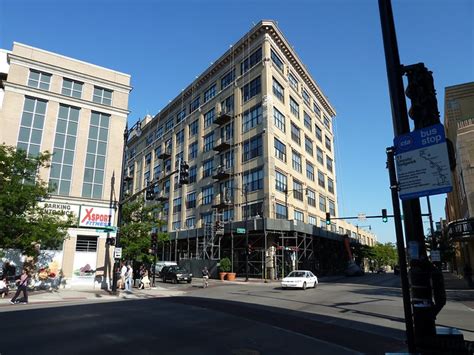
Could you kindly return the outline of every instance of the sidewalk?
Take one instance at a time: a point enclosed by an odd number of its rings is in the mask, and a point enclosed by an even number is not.
[[[10,301],[16,292],[11,290],[6,298],[0,298],[0,312],[7,306],[12,307],[24,307],[29,305],[59,303],[74,303],[88,301],[115,301],[127,299],[144,299],[162,297],[167,297],[183,295],[185,291],[167,289],[158,285],[153,289],[142,290],[135,288],[132,293],[121,291],[116,295],[106,290],[83,287],[79,287],[66,289],[60,289],[56,291],[34,291],[28,292],[28,297],[29,301],[28,305],[11,305]],[[20,293],[20,297],[22,297],[22,293]]]

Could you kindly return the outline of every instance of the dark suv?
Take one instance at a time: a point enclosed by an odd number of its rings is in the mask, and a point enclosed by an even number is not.
[[[163,267],[160,273],[163,282],[166,282],[167,280],[171,280],[171,282],[175,284],[181,281],[186,281],[187,283],[191,283],[192,279],[192,274],[188,273],[184,268],[177,266],[167,266]]]

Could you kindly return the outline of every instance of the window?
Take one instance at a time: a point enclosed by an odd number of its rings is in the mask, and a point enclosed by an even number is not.
[[[302,94],[304,103],[309,107],[310,107],[310,96],[306,90],[304,89],[303,88]]]
[[[276,179],[276,184],[275,186],[276,190],[283,192],[286,192],[287,190],[287,176],[284,174],[278,171],[276,171],[276,176],[275,181]]]
[[[318,185],[324,188],[325,188],[325,178],[324,174],[320,171],[318,169]]]
[[[329,131],[331,131],[330,119],[325,115],[324,116],[324,124]]]
[[[191,192],[187,194],[186,201],[186,208],[188,209],[195,208],[196,206],[196,192]]]
[[[150,152],[146,154],[145,158],[145,162],[146,166],[150,165],[151,163],[151,157],[152,153]]]
[[[170,191],[170,181],[169,179],[167,180],[163,183],[163,190],[165,194],[168,194]]]
[[[180,197],[173,199],[173,213],[176,213],[181,212],[181,206],[182,204],[181,197]]]
[[[48,73],[42,72],[36,70],[30,69],[28,84],[28,86],[44,90],[49,90],[50,83],[51,77],[52,75]]]
[[[293,169],[301,173],[302,171],[301,155],[295,151],[293,149],[292,154],[292,163]]]
[[[153,176],[153,178],[156,180],[160,178],[160,175],[162,171],[162,167],[161,164],[159,164],[154,167]]]
[[[213,187],[211,186],[207,187],[202,188],[202,204],[205,205],[211,204],[213,199]]]
[[[173,118],[170,118],[166,121],[165,126],[165,133],[171,131],[173,128],[174,127],[174,123]]]
[[[293,115],[297,118],[299,119],[299,105],[291,96],[290,99],[290,110]]]
[[[308,161],[306,161],[306,175],[309,180],[314,181],[315,178],[314,173],[314,166]]]
[[[317,220],[315,216],[309,215],[308,216],[308,223],[312,225],[317,225]]]
[[[81,98],[82,92],[83,83],[81,82],[75,81],[71,79],[63,78],[63,81],[62,94],[68,96],[77,98]]]
[[[165,160],[164,164],[165,168],[165,172],[168,173],[171,171],[171,159],[166,159],[168,160]]]
[[[100,87],[94,86],[93,98],[93,102],[101,103],[102,104],[107,105],[111,105],[112,95],[112,90],[105,89]]]
[[[325,196],[320,194],[319,197],[319,207],[320,211],[325,212],[326,212],[326,198]]]
[[[146,144],[147,146],[151,144],[153,141],[153,133],[149,133],[151,134],[147,135],[146,140]]]
[[[184,160],[184,152],[182,151],[178,153],[175,156],[175,169],[177,169],[179,165],[179,162]]]
[[[274,113],[274,122],[275,126],[281,130],[282,132],[286,132],[286,126],[285,117],[279,110],[274,107],[273,109]]]
[[[305,149],[307,153],[311,156],[313,156],[313,143],[311,139],[309,137],[305,136]]]
[[[252,128],[255,127],[262,122],[262,108],[261,104],[258,104],[243,113],[242,124],[242,132],[246,132]]]
[[[304,111],[304,123],[305,127],[309,129],[311,132],[312,130],[312,120],[310,116]]]
[[[198,134],[199,122],[199,120],[196,120],[189,124],[189,137],[190,137],[194,136]]]
[[[209,159],[203,162],[203,178],[204,178],[208,177],[212,175],[213,167],[213,159]]]
[[[299,221],[304,222],[304,216],[303,212],[296,210],[294,210],[294,220],[295,220]]]
[[[297,92],[298,92],[298,81],[294,75],[290,72],[288,75],[288,78],[290,86]]]
[[[327,136],[325,136],[325,146],[330,152],[332,148],[331,145],[331,141],[329,137]]]
[[[78,235],[76,241],[76,251],[89,252],[96,252],[97,250],[97,236],[84,236]]]
[[[203,226],[208,225],[212,225],[212,219],[213,215],[212,212],[206,212],[208,213],[202,213],[201,216],[202,221],[203,225]]]
[[[229,169],[233,167],[234,165],[234,154],[233,150],[229,151],[228,151],[223,154],[220,155],[220,165],[226,169]]]
[[[247,84],[243,86],[242,91],[242,98],[243,102],[245,102],[249,100],[261,92],[261,78],[259,75],[258,77],[254,79]]]
[[[204,93],[204,103],[208,102],[211,99],[216,95],[216,85],[214,82]]]
[[[204,114],[204,128],[210,127],[213,124],[215,115],[215,108],[210,109],[208,112]]]
[[[254,217],[263,216],[263,202],[255,202],[257,203],[253,203],[246,205],[242,206],[242,210],[243,218],[250,218]]]
[[[315,129],[316,137],[322,144],[322,131],[320,127],[316,124],[315,125]]]
[[[200,103],[200,96],[196,97],[190,104],[190,113],[193,112],[199,107]]]
[[[301,143],[300,138],[300,129],[293,123],[291,123],[291,136],[292,140],[299,144]]]
[[[276,208],[275,212],[276,216],[276,219],[287,219],[287,210],[286,206],[278,203],[276,203]]]
[[[143,180],[145,185],[147,185],[149,183],[150,179],[150,171],[148,170],[147,172],[146,170],[143,176]]]
[[[225,125],[223,128],[222,126],[220,132],[220,136],[224,141],[228,141],[232,139],[233,137],[233,122],[230,122],[232,123]]]
[[[328,170],[328,171],[333,172],[333,161],[330,157],[326,156],[326,166]]]
[[[233,111],[234,107],[234,96],[232,95],[230,96],[221,102],[221,109],[223,112],[230,113]]]
[[[249,70],[262,60],[262,48],[260,47],[248,57],[242,61],[241,66],[241,74],[243,74]]]
[[[329,207],[329,212],[331,216],[335,216],[336,215],[335,210],[335,202],[330,199],[328,199]]]
[[[298,200],[303,201],[303,186],[301,182],[295,179],[293,181],[293,197]]]
[[[284,66],[283,62],[280,58],[275,52],[272,48],[271,51],[271,57],[272,61],[279,70],[283,72],[284,68]]]
[[[205,136],[204,137],[204,144],[203,151],[206,152],[212,150],[214,145],[214,132],[212,132]]]
[[[260,168],[255,170],[244,172],[243,177],[243,185],[246,185],[248,189],[248,192],[250,192],[258,190],[263,189],[263,170],[264,169]]]
[[[184,129],[180,130],[180,131],[176,133],[176,145],[179,145],[183,143],[184,141]]]
[[[281,141],[276,138],[274,138],[275,154],[276,157],[281,160],[285,162],[286,162],[286,146]]]
[[[189,145],[188,154],[188,159],[191,160],[197,158],[198,146],[197,142],[193,142],[193,143]]]
[[[233,220],[234,216],[234,209],[228,209],[223,211],[222,220],[226,222],[229,221]]]
[[[176,118],[176,124],[178,124],[182,121],[183,121],[186,115],[186,110],[184,107],[182,110],[177,113]]]
[[[275,79],[273,77],[273,82],[272,86],[273,90],[273,94],[282,102],[284,102],[284,89],[282,85]]]
[[[330,193],[334,194],[334,183],[332,179],[328,178],[327,180],[328,190]]]
[[[20,129],[18,139],[17,148],[26,151],[28,155],[37,156],[39,153],[41,144],[47,101],[28,97],[25,98],[23,111],[20,125]]]
[[[245,162],[258,156],[260,156],[263,154],[263,150],[262,137],[261,135],[250,138],[252,139],[243,142],[243,152],[242,161]]]
[[[193,215],[192,217],[188,217],[185,221],[185,227],[189,229],[195,227],[196,219]]]
[[[82,197],[102,198],[102,193],[104,178],[106,151],[107,153],[108,134],[110,117],[109,115],[93,111],[91,115],[86,159],[85,164],[84,176],[82,192]]]
[[[195,183],[197,178],[197,167],[195,166],[191,166],[189,170],[189,183]]]
[[[232,69],[224,75],[221,79],[221,90],[225,89],[228,86],[235,80],[235,69]]]
[[[173,221],[172,225],[172,229],[175,230],[179,230],[181,227],[181,221],[179,220],[175,221]]]
[[[324,157],[322,149],[319,148],[319,147],[315,148],[317,149],[317,161],[322,165],[324,165],[324,161],[323,157]]]
[[[53,194],[65,195],[69,195],[71,182],[75,148],[77,138],[78,124],[80,110],[81,109],[61,104],[59,108],[53,154],[51,165],[49,184],[53,189]]]
[[[315,191],[311,190],[312,189],[307,189],[307,199],[308,205],[315,207],[316,205],[316,198]]]
[[[313,103],[313,110],[317,117],[320,117],[321,113],[321,110],[319,106],[316,102],[315,100]]]

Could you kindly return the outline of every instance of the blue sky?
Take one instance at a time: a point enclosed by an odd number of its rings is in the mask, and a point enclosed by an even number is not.
[[[352,216],[361,213],[378,216],[382,207],[392,211],[386,166],[385,148],[392,144],[393,132],[378,6],[377,0],[351,0],[234,1],[194,0],[170,1],[116,0],[52,1],[0,0],[0,48],[11,49],[13,41],[19,42],[131,74],[133,90],[130,97],[131,123],[148,113],[155,114],[173,98],[261,19],[274,19],[337,111],[335,127],[337,183],[340,216]],[[407,64],[422,62],[433,71],[441,118],[444,114],[444,87],[474,80],[474,2],[470,0],[393,0],[393,5],[401,62]],[[394,224],[373,220],[358,223],[363,226],[370,225],[382,242],[395,241]],[[434,220],[444,216],[444,194],[431,197]],[[426,202],[422,198],[422,208],[426,213]]]

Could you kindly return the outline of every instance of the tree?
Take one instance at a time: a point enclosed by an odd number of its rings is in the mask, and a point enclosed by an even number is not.
[[[147,263],[151,263],[152,256],[149,252],[151,245],[151,239],[150,234],[153,227],[159,227],[165,222],[156,218],[160,205],[146,206],[142,199],[140,199],[125,203],[122,207],[122,226],[120,232],[120,244],[123,248],[123,258]],[[158,233],[157,238],[157,244],[161,245],[170,238],[167,233]]]
[[[393,243],[389,242],[383,244],[378,242],[373,248],[373,259],[377,268],[382,267],[388,265],[393,266],[398,264],[398,255],[396,247]]]
[[[23,150],[18,150],[14,147],[3,144],[0,147],[0,248],[7,248],[20,249],[24,255],[37,256],[39,249],[55,249],[61,246],[67,234],[67,229],[75,224],[73,217],[49,211],[42,206],[39,201],[48,200],[50,191],[47,183],[40,178],[40,170],[48,167],[52,155],[47,151],[31,157]]]

